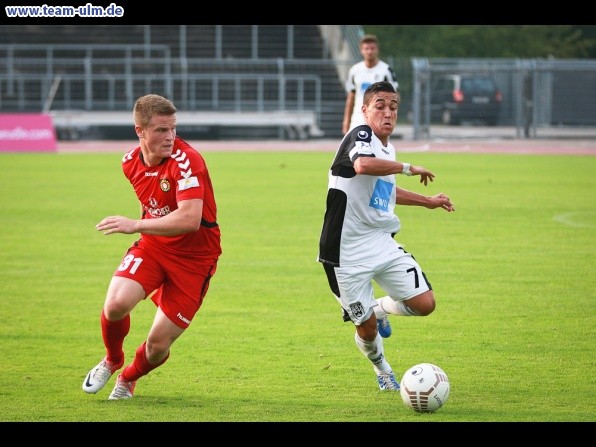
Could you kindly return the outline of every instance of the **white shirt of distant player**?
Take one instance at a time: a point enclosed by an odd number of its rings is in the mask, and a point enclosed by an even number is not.
[[[341,238],[340,259],[340,265],[344,266],[360,264],[374,258],[381,262],[385,259],[391,259],[399,247],[395,244],[389,244],[388,239],[401,228],[400,220],[394,212],[396,201],[396,180],[394,174],[382,176],[364,175],[357,175],[351,178],[336,177],[330,174],[329,179],[329,187],[343,190],[347,196],[347,208],[345,212]],[[395,148],[390,142],[385,147],[373,133],[370,145],[366,142],[357,140],[354,148],[349,151],[350,160],[358,153],[368,157],[372,154],[379,159],[395,160]],[[365,127],[359,132],[370,131],[370,127]]]
[[[368,68],[363,60],[350,68],[347,79],[345,83],[345,89],[347,93],[355,90],[355,102],[351,117],[350,130],[358,125],[365,124],[364,117],[361,110],[363,103],[363,96],[366,89],[373,83],[386,80],[392,83],[396,90],[398,87],[398,83],[394,78],[394,74],[388,64],[380,60],[375,66]]]

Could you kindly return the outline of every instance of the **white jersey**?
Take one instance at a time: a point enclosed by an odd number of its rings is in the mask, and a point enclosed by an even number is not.
[[[373,133],[369,125],[361,125],[348,132],[340,144],[328,174],[328,189],[324,221],[320,239],[318,261],[337,267],[341,267],[361,264],[370,259],[375,259],[381,262],[394,256],[399,246],[388,242],[400,229],[400,220],[394,212],[396,201],[396,180],[394,174],[379,176],[355,174],[354,161],[359,157],[375,157],[381,159],[396,160],[395,147],[389,142],[386,147]]]
[[[355,92],[355,100],[354,107],[352,112],[350,128],[351,129],[358,125],[365,124],[364,117],[361,110],[363,103],[363,98],[365,90],[373,83],[381,81],[387,81],[393,84],[394,88],[398,90],[398,83],[396,79],[395,74],[391,67],[383,61],[379,61],[374,67],[368,68],[363,60],[350,68],[345,84],[346,93]]]

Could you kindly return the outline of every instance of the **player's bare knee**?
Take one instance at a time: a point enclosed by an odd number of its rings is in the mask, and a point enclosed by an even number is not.
[[[114,298],[106,300],[104,307],[104,313],[106,317],[109,321],[116,321],[120,320],[126,316],[131,310],[129,305],[125,301]]]
[[[435,310],[436,304],[434,297],[431,292],[430,294],[428,293],[425,294],[422,300],[419,301],[417,309],[421,317],[422,316],[427,316],[431,314]]]
[[[433,291],[428,291],[406,301],[405,304],[412,312],[418,316],[426,316],[431,314],[435,310],[436,304],[434,297]]]
[[[170,344],[163,340],[152,340],[148,339],[146,343],[146,356],[148,361],[152,364],[156,364],[160,362],[169,354]]]
[[[420,316],[427,316],[431,314],[434,310],[436,306],[434,300],[431,302],[426,303],[418,309]]]
[[[105,316],[108,321],[118,321],[124,318],[128,313],[128,311],[119,306],[111,304],[106,304],[103,311]]]

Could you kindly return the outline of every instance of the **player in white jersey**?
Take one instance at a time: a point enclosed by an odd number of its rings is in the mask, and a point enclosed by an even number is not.
[[[355,64],[349,69],[348,76],[345,82],[346,98],[342,128],[342,133],[345,134],[348,130],[365,123],[362,113],[363,96],[367,87],[375,82],[384,81],[390,82],[397,91],[398,85],[393,69],[385,62],[379,59],[379,44],[378,39],[375,35],[367,34],[360,39],[359,47],[363,60]]]
[[[400,229],[400,220],[394,212],[395,204],[422,206],[430,209],[441,208],[449,212],[454,211],[454,206],[444,193],[426,196],[396,186],[395,174],[417,175],[425,186],[434,179],[434,174],[423,167],[397,161],[394,146],[388,141],[397,123],[399,95],[390,82],[382,81],[369,85],[364,94],[364,104],[361,109],[366,123],[350,130],[343,138],[330,168],[325,216],[320,237],[318,261],[322,263],[331,289],[344,311],[344,321],[352,321],[356,328],[355,341],[361,352],[371,361],[381,390],[400,390],[393,370],[385,358],[382,338],[391,335],[388,314],[407,316],[427,316],[435,310],[435,300],[433,290],[424,273],[412,255],[406,251],[392,238]],[[374,298],[373,280],[388,294],[378,299]]]

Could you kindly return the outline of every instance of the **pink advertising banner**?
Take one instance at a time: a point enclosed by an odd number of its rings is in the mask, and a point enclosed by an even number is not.
[[[42,114],[0,114],[0,152],[55,152],[57,148],[56,133],[52,121],[51,116]]]

